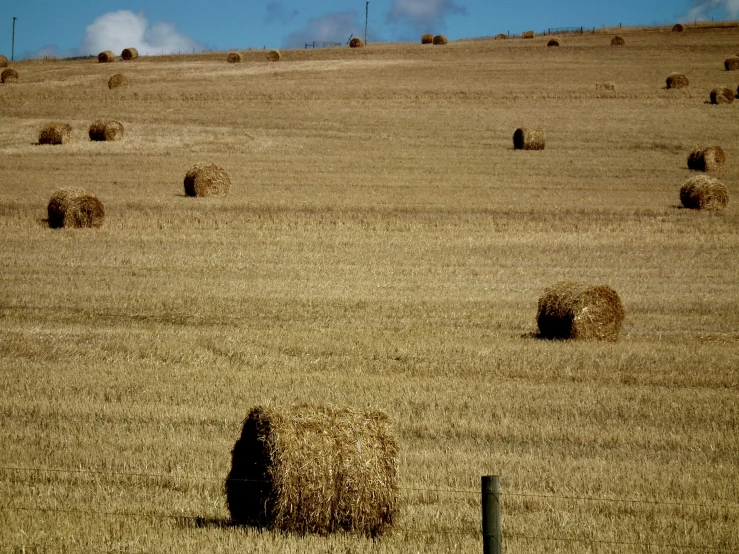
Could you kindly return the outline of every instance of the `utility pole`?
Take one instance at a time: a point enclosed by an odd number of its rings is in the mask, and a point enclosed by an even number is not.
[[[367,1],[366,4],[365,24],[365,29],[364,38],[365,46],[367,43],[367,38],[368,18],[368,11],[369,1]]]
[[[14,61],[14,43],[15,27],[15,23],[17,19],[17,17],[13,17],[12,26],[12,36],[11,57],[11,62]]]

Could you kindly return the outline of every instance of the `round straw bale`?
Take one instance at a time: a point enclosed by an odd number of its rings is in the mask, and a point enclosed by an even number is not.
[[[129,61],[138,58],[139,54],[138,55],[138,50],[136,48],[130,47],[132,48],[127,48],[122,51],[121,58],[126,61]]]
[[[711,104],[732,104],[734,100],[734,94],[733,90],[725,87],[717,87],[712,90],[710,94],[710,100]]]
[[[539,129],[532,129],[518,128],[514,133],[513,137],[514,149],[533,150],[543,150],[545,147],[545,134],[543,130]]]
[[[666,88],[671,89],[678,89],[685,88],[689,86],[689,80],[687,76],[681,73],[671,73],[666,79]]]
[[[229,193],[231,183],[228,175],[224,169],[213,164],[208,165],[202,164],[196,164],[187,173],[184,180],[185,195],[195,197],[205,197],[209,196],[224,197]]]
[[[325,535],[342,530],[376,537],[390,531],[397,518],[398,504],[398,484],[397,473],[399,449],[388,416],[383,413],[322,406],[302,405],[282,410],[259,406],[252,409],[243,423],[242,434],[232,449],[232,466],[225,483],[227,503],[233,522],[276,530]]]
[[[47,206],[49,227],[54,228],[68,227],[73,228],[97,228],[102,227],[105,215],[103,205],[92,193],[80,188],[69,188],[56,191],[52,196]]]
[[[281,55],[280,51],[276,50],[272,50],[267,53],[267,57],[268,61],[273,62],[277,62],[281,60]]]
[[[0,54],[0,68],[3,68],[8,66],[8,60],[6,56]]]
[[[507,35],[503,33],[500,33],[495,36],[495,40],[502,40],[507,38]]]
[[[6,84],[17,83],[19,76],[18,72],[12,68],[5,68],[0,75],[0,82]]]
[[[535,35],[534,31],[532,30],[521,33],[523,34],[522,35],[522,38],[527,39],[533,39]]]
[[[688,159],[688,168],[694,170],[708,172],[718,172],[723,170],[726,158],[724,150],[719,146],[711,146],[713,147],[697,148],[690,152]]]
[[[726,71],[733,70],[739,70],[739,55],[735,56],[732,56],[726,59],[724,63]]]
[[[672,27],[672,31],[675,32],[684,32],[685,30],[685,25],[684,25],[681,23],[677,23]]]
[[[236,52],[230,52],[227,56],[226,61],[229,63],[239,63],[242,61],[242,57],[240,53]]]
[[[722,210],[728,205],[729,197],[727,188],[721,182],[714,178],[703,174],[691,176],[680,189],[680,199],[683,206],[689,209],[717,211]]]
[[[596,83],[595,88],[601,90],[605,90],[614,91],[616,87],[615,83],[609,82],[605,82],[603,83]]]
[[[359,48],[364,46],[364,43],[362,39],[358,37],[355,37],[350,40],[349,45],[352,48]]]
[[[119,121],[111,119],[99,119],[92,123],[89,129],[89,139],[95,141],[118,141],[123,138],[124,130],[123,124]]]
[[[557,37],[550,39],[547,44],[548,47],[559,47],[560,45],[560,41]]]
[[[52,122],[43,126],[40,130],[38,144],[47,144],[54,145],[65,144],[71,141],[72,137],[72,128],[70,124],[59,122]]]
[[[625,40],[622,36],[618,35],[615,35],[611,40],[611,45],[614,46],[621,46],[625,45]]]
[[[448,44],[448,40],[446,36],[444,35],[437,35],[433,37],[433,44],[436,45],[446,45]]]
[[[618,294],[608,286],[591,286],[585,284],[565,281],[557,283],[546,290],[539,300],[538,305],[537,321],[540,337],[550,339],[570,339],[618,341],[621,326],[626,314]]]
[[[115,74],[109,79],[108,84],[108,88],[111,89],[115,88],[128,86],[129,82],[127,78],[122,74]]]
[[[421,40],[421,44],[432,44],[433,42],[434,35],[431,33],[426,33],[422,35]]]
[[[101,63],[110,63],[115,61],[115,54],[111,51],[104,51],[99,53],[98,58],[98,62]]]

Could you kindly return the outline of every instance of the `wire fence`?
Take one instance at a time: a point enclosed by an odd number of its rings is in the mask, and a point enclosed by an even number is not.
[[[16,499],[8,498],[0,507],[0,511],[75,515],[99,518],[122,518],[172,520],[195,527],[230,527],[237,526],[225,518],[183,512],[171,513],[160,511],[132,510],[109,510],[21,504]],[[739,515],[739,503],[724,498],[711,503],[637,498],[625,498],[546,493],[504,491],[500,493],[502,501],[534,499],[538,500],[609,504],[633,504],[685,509],[715,510],[726,512],[735,511]],[[652,549],[668,549],[682,551],[739,553],[739,545],[722,546],[643,541],[611,540],[594,537],[586,537],[547,535],[531,535],[503,529],[503,536],[506,541],[521,541],[535,543],[558,543],[598,545],[604,546],[638,548],[648,551]],[[0,473],[77,475],[89,477],[120,478],[164,479],[182,482],[216,482],[225,485],[227,478],[204,475],[103,470],[76,468],[52,468],[0,466]],[[482,529],[476,522],[474,526],[469,524],[463,528],[445,528],[436,526],[432,529],[401,528],[400,533],[405,536],[423,536],[432,535],[465,536],[481,540]],[[399,487],[400,493],[411,494],[455,495],[473,502],[479,501],[482,491],[464,488],[423,487]],[[246,479],[232,479],[241,482],[265,483],[265,481]]]

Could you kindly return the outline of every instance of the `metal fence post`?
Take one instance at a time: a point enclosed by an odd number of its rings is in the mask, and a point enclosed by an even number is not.
[[[483,546],[483,554],[502,554],[502,536],[500,518],[500,480],[499,476],[482,476],[481,482],[482,502],[482,524]]]

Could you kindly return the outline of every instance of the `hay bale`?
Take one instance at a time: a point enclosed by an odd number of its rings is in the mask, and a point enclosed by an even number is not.
[[[499,34],[495,36],[495,40],[502,40],[507,38],[507,35],[503,33],[499,33]]]
[[[726,71],[736,70],[739,70],[739,55],[737,56],[732,56],[726,59],[724,63]]]
[[[621,46],[625,45],[625,40],[622,36],[618,35],[615,35],[611,40],[611,46]]]
[[[56,191],[52,196],[47,206],[49,227],[54,228],[68,227],[73,228],[97,228],[102,227],[105,215],[103,205],[92,193],[80,188],[70,188]]]
[[[122,74],[115,74],[109,79],[108,84],[108,88],[111,89],[115,88],[128,86],[129,82],[127,78]]]
[[[676,23],[672,28],[672,31],[675,32],[684,32],[685,30],[685,25],[684,25],[680,23]]]
[[[616,87],[615,83],[607,82],[603,82],[605,83],[596,83],[595,87],[596,87],[597,90],[605,90],[614,91]]]
[[[585,284],[565,281],[557,283],[545,290],[538,303],[537,321],[540,337],[550,339],[597,340],[618,341],[621,326],[625,316],[625,311],[618,294],[608,286],[591,286]]]
[[[231,183],[228,175],[224,169],[213,164],[208,165],[200,164],[196,164],[187,173],[184,180],[185,195],[195,197],[205,197],[209,196],[224,197],[229,193]]]
[[[688,168],[694,170],[708,172],[718,172],[723,170],[726,158],[724,150],[719,146],[711,146],[713,147],[697,148],[690,152],[688,159]]]
[[[422,35],[421,40],[421,44],[431,44],[433,43],[434,35],[431,33],[426,33]]]
[[[242,434],[232,449],[232,466],[225,483],[227,503],[233,521],[258,527],[304,534],[313,533],[324,535],[342,530],[377,537],[391,530],[397,518],[398,504],[397,470],[399,449],[388,417],[383,413],[322,406],[304,405],[282,410],[266,407],[254,407],[243,423]]]
[[[139,55],[137,50],[138,49],[130,47],[132,48],[127,48],[122,51],[121,58],[126,61],[129,61],[138,58]]]
[[[522,35],[522,38],[527,39],[533,39],[535,35],[534,31],[532,30],[521,33],[523,34]]]
[[[111,51],[104,51],[99,53],[98,58],[98,62],[101,63],[111,63],[115,61],[115,56],[113,52]]]
[[[95,141],[118,141],[122,139],[124,134],[124,125],[119,121],[111,119],[99,119],[92,123],[89,129],[89,139]]]
[[[350,48],[359,48],[364,46],[364,43],[362,39],[358,37],[355,37],[350,40],[349,44]]]
[[[717,211],[725,209],[728,204],[729,197],[727,188],[718,180],[710,176],[701,174],[692,177],[687,180],[680,190],[680,199],[683,206],[689,209]]]
[[[72,128],[70,124],[59,122],[52,122],[43,126],[40,130],[38,144],[47,144],[54,145],[65,144],[71,141],[72,137]]]
[[[268,61],[273,62],[277,62],[281,60],[281,53],[277,50],[272,50],[267,53],[267,57]]]
[[[240,53],[236,52],[230,52],[227,56],[226,62],[231,63],[239,63],[242,61],[242,57]]]
[[[433,44],[436,45],[447,45],[448,43],[447,37],[444,35],[437,35],[433,37]]]
[[[560,45],[560,41],[557,37],[550,39],[547,44],[548,47],[559,47]]]
[[[543,130],[537,129],[530,129],[518,128],[514,133],[513,137],[514,149],[531,150],[543,150],[545,147],[545,134]]]
[[[713,89],[710,93],[710,100],[711,104],[732,104],[734,100],[734,93],[731,89],[724,87],[718,87]]]
[[[0,54],[0,68],[4,68],[8,66],[8,60],[6,56]]]
[[[15,69],[11,68],[5,68],[0,75],[0,81],[4,84],[8,84],[17,83],[19,78],[19,74]]]
[[[666,88],[671,89],[678,89],[685,88],[689,86],[689,80],[687,76],[681,73],[671,73],[666,79]]]

